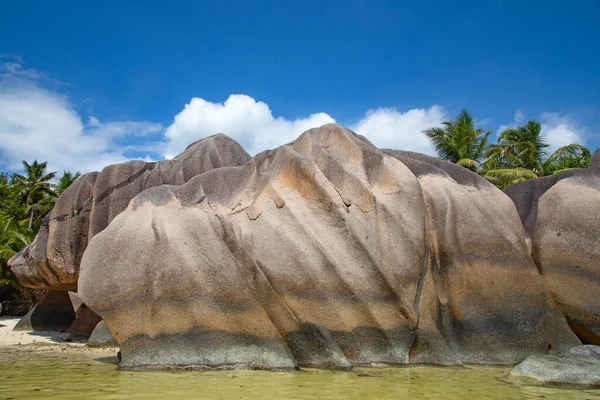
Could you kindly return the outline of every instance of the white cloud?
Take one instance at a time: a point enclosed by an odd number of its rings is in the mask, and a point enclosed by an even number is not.
[[[200,98],[193,98],[175,118],[174,123],[165,131],[168,142],[165,154],[167,158],[173,157],[193,141],[218,133],[224,133],[237,141],[252,155],[264,150],[271,149],[294,140],[298,135],[308,129],[336,121],[331,116],[323,112],[312,114],[305,118],[290,120],[280,117],[274,117],[268,105],[244,94],[233,94],[223,103],[213,103]],[[444,119],[444,110],[437,105],[426,109],[414,109],[404,112],[388,108],[369,110],[363,118],[351,128],[366,137],[379,147],[387,147],[424,152],[434,154],[434,149],[422,131],[433,126],[439,125]]]
[[[378,147],[415,151],[432,155],[436,155],[435,150],[430,141],[422,132],[427,129],[435,126],[439,126],[443,121],[447,119],[445,111],[442,107],[435,105],[427,109],[412,109],[405,112],[401,112],[390,108],[381,108],[374,110],[369,110],[366,114],[352,129],[358,133],[365,136]]]
[[[224,133],[238,142],[252,155],[264,150],[271,149],[294,140],[299,134],[308,129],[336,121],[326,113],[316,113],[307,117],[290,121],[281,117],[275,118],[267,104],[256,100],[249,96],[241,94],[233,94],[223,103],[213,103],[197,97],[193,98],[180,113],[175,116],[174,123],[165,131],[168,142],[165,154],[167,158],[171,158],[186,148],[188,144],[196,140],[218,133]]]
[[[547,140],[550,145],[550,153],[562,146],[573,143],[577,143],[585,145],[588,129],[587,127],[582,127],[575,121],[571,115],[567,115],[556,113],[550,113],[546,112],[541,115],[540,121],[542,125],[542,133],[546,136]]]
[[[105,138],[114,138],[126,136],[145,136],[162,132],[163,128],[162,124],[143,121],[124,121],[105,123],[100,122],[96,117],[92,116],[88,120],[86,133]]]
[[[86,172],[100,169],[109,164],[127,161],[122,149],[114,140],[133,135],[138,136],[162,132],[162,125],[145,122],[129,121],[102,123],[95,117],[91,117],[85,125],[81,117],[64,95],[43,86],[44,75],[36,71],[23,69],[17,62],[3,65],[3,72],[0,76],[0,165],[1,169],[21,170],[21,160],[31,161],[35,159],[48,162],[49,170],[61,172],[66,170]]]

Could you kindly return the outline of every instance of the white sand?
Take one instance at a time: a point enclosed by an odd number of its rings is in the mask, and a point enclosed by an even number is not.
[[[70,350],[96,352],[108,352],[115,353],[116,349],[94,348],[86,347],[84,342],[67,342],[63,341],[71,334],[65,332],[41,331],[32,332],[22,331],[12,331],[20,318],[6,317],[0,317],[0,347],[11,346],[26,346],[29,348],[38,348],[46,350]]]
[[[19,320],[19,318],[5,317],[0,317],[0,346],[23,345],[36,343],[41,344],[55,344],[64,343],[64,339],[68,337],[69,333],[52,332],[48,331],[33,332],[19,331],[16,332],[12,330]]]

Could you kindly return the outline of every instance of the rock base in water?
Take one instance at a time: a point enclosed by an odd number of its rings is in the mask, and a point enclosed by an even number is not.
[[[586,345],[575,347],[567,352],[560,355],[531,355],[513,369],[509,376],[509,380],[516,383],[544,386],[555,386],[577,388],[581,389],[600,388],[600,346]]]

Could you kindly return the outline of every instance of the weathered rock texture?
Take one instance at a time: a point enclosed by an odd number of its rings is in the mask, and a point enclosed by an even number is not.
[[[585,343],[600,344],[600,149],[595,152],[589,168],[574,170],[552,176],[523,182],[506,188],[505,192],[515,203],[531,244],[531,253],[559,308],[564,314],[573,330]]]
[[[118,347],[118,344],[104,321],[100,321],[96,326],[92,332],[86,344],[90,347]]]
[[[581,389],[600,388],[600,347],[591,345],[578,346],[564,353],[557,355],[533,355],[528,357],[514,368],[509,375],[509,380],[516,383],[537,385],[544,386],[552,386],[569,387]]]
[[[34,241],[10,261],[11,268],[22,284],[27,287],[44,289],[77,291],[77,284],[80,262],[89,241],[98,233],[105,229],[113,218],[126,208],[130,200],[145,189],[166,184],[182,184],[197,175],[215,168],[243,165],[251,158],[237,143],[224,135],[220,134],[193,143],[181,154],[173,159],[154,163],[135,161],[109,166],[99,172],[88,173],[79,178],[61,195],[53,209],[45,219],[38,235]]]
[[[248,368],[287,369],[299,366],[342,368],[375,363],[392,364],[423,363],[453,364],[468,363],[516,363],[531,354],[563,349],[579,344],[551,299],[529,254],[519,217],[510,199],[486,181],[463,168],[419,154],[378,149],[362,137],[334,124],[304,132],[296,141],[272,151],[262,152],[244,166],[213,169],[178,185],[158,185],[137,195],[104,231],[95,234],[83,256],[79,280],[79,294],[84,302],[102,317],[121,346],[123,368],[156,368],[185,365]]]
[[[87,340],[101,320],[101,318],[86,305],[82,304],[76,312],[76,318],[66,331],[70,334],[66,341],[70,341]]]

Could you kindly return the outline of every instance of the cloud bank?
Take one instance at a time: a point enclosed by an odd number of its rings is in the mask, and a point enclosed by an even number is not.
[[[282,117],[274,117],[268,105],[244,94],[233,94],[223,103],[214,103],[195,97],[184,108],[180,113],[175,116],[173,124],[166,129],[165,136],[168,142],[165,157],[171,158],[186,148],[188,144],[198,139],[218,133],[224,133],[238,142],[252,155],[264,150],[273,148],[294,140],[299,134],[308,129],[336,121],[326,113],[314,113],[305,118],[293,120],[287,120]]]
[[[20,171],[22,160],[49,161],[49,170],[60,172],[64,170],[87,172],[101,169],[107,165],[126,161],[133,158],[155,159],[170,158],[184,150],[189,143],[217,133],[224,133],[236,140],[252,155],[267,149],[271,149],[294,140],[302,131],[336,121],[334,117],[324,112],[318,112],[295,119],[275,116],[269,105],[244,94],[232,94],[222,103],[214,103],[196,96],[174,117],[171,124],[166,128],[159,122],[129,120],[104,122],[95,116],[84,117],[78,113],[66,95],[49,87],[43,74],[31,69],[23,69],[17,62],[0,65],[0,170]],[[365,111],[350,128],[367,138],[380,148],[391,148],[415,151],[435,155],[434,149],[422,131],[453,117],[441,105],[433,105],[428,108],[401,110],[390,108],[374,108]],[[570,114],[544,113],[538,118],[553,149],[572,142],[585,144],[590,129],[579,125]],[[517,110],[512,126],[525,122],[524,110]],[[499,131],[508,126],[500,126]]]
[[[22,70],[18,64],[7,64],[0,76],[0,167],[4,170],[18,171],[22,169],[21,161],[25,160],[30,162],[35,159],[49,162],[49,170],[62,172],[64,170],[87,172],[101,169],[109,164],[127,161],[125,154],[126,147],[119,145],[118,141],[131,136],[143,136],[162,132],[164,127],[160,124],[141,121],[126,121],[103,123],[95,117],[90,117],[85,124],[66,96],[43,86],[44,76],[33,70]]]
[[[188,144],[200,138],[219,133],[224,133],[236,140],[252,155],[267,149],[271,149],[289,142],[306,130],[328,123],[336,122],[334,118],[323,112],[314,113],[304,118],[289,120],[282,117],[274,117],[268,105],[243,94],[233,94],[223,103],[213,103],[200,98],[193,98],[175,118],[173,124],[166,129],[165,137],[168,143],[165,157],[171,158],[185,149]],[[379,147],[392,147],[434,154],[433,148],[422,131],[430,127],[440,124],[446,116],[441,106],[433,106],[428,109],[414,109],[404,112],[389,108],[381,108],[367,111],[364,117],[357,123],[349,127],[354,131],[365,136]]]

